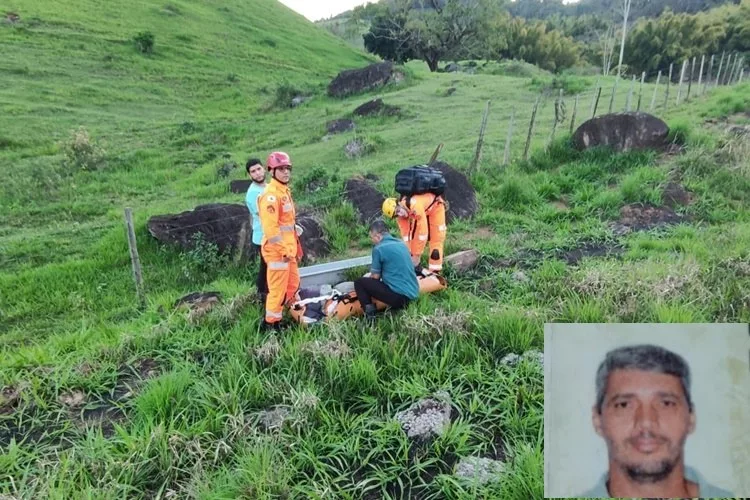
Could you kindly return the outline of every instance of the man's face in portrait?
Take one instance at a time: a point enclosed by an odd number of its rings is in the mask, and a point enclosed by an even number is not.
[[[592,415],[595,431],[606,440],[610,460],[624,471],[632,480],[642,483],[653,483],[665,478],[682,461],[686,437],[695,430],[695,415],[690,409],[685,393],[678,377],[662,373],[632,369],[616,369],[608,377],[605,395],[600,411],[594,406]]]

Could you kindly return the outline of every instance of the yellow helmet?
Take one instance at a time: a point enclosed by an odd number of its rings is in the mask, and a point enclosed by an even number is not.
[[[382,205],[382,211],[385,216],[392,219],[395,215],[397,204],[396,198],[386,198]]]

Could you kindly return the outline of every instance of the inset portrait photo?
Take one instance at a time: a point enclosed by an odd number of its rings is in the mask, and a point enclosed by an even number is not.
[[[545,351],[544,478],[545,498],[727,498],[750,497],[750,328],[745,324],[545,324]]]

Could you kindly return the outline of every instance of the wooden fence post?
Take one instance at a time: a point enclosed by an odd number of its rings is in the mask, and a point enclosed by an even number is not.
[[[481,156],[481,152],[483,144],[484,136],[491,102],[492,101],[488,100],[486,106],[483,117],[478,140],[474,158],[471,165],[470,170],[472,172],[479,167],[478,166]]]
[[[538,96],[535,103],[533,108],[526,142],[524,150],[524,154],[523,159],[527,161],[530,145],[531,139],[537,111],[541,97],[542,96]]]
[[[594,101],[594,106],[593,106],[591,118],[595,117],[602,90],[602,87],[599,87]]]
[[[146,301],[143,283],[143,279],[141,266],[138,253],[131,207],[125,207],[124,214],[125,221],[133,276],[136,286],[136,290],[140,308],[145,307]]]
[[[714,83],[714,87],[720,85],[720,81],[724,60],[725,56],[725,52],[722,52],[722,55],[717,73],[717,75],[716,79]]]
[[[595,87],[594,96],[592,97],[591,110],[591,111],[592,118],[595,112],[596,101],[598,100],[598,93],[600,96],[600,90],[601,88],[599,84],[600,82],[600,78],[597,78],[596,84]]]
[[[626,102],[626,111],[629,112],[631,111],[631,106],[632,98],[634,91],[636,79],[635,75],[634,74],[631,81],[631,85],[628,94]]]
[[[697,92],[699,92],[702,87],[702,82],[703,74],[705,59],[705,55],[702,55],[700,67],[699,71],[698,88]]]
[[[570,133],[571,137],[574,133],[574,130],[577,111],[577,109],[579,102],[579,94],[577,94],[575,98],[574,106],[572,114],[571,122],[570,127]]]
[[[738,54],[735,53],[734,63],[733,61],[732,63],[732,55],[729,56],[726,68],[725,67],[724,85],[728,85],[730,82],[731,74],[732,72],[737,59]]]
[[[562,103],[563,89],[559,89],[559,95],[555,101],[554,108],[554,112],[555,116],[552,130],[549,142],[551,144],[555,136],[558,123],[562,121],[561,115],[563,115],[563,105]]]
[[[676,105],[680,104],[682,89],[683,81],[687,64],[687,60],[683,61],[682,69],[680,74],[680,78],[677,96],[676,101]]]
[[[513,107],[511,113],[510,121],[508,129],[505,146],[503,165],[508,165],[510,158],[510,149],[513,131],[515,118],[515,107]]]
[[[688,88],[686,97],[686,101],[688,101],[690,97],[692,83],[694,78],[695,68],[696,58],[695,56],[692,60],[690,77],[688,83]]]
[[[711,76],[713,68],[715,56],[715,54],[712,54],[708,70],[704,84],[702,93],[705,94],[705,91],[706,92],[711,79]]]
[[[615,97],[617,87],[619,79],[620,79],[619,76],[615,79],[615,83],[614,83],[608,111],[610,113],[612,113],[613,105]]]
[[[638,98],[637,111],[640,111],[641,107],[643,90],[644,81],[645,81],[646,72],[644,71],[642,74],[639,89],[639,94]]]
[[[667,80],[667,86],[665,95],[664,108],[664,110],[665,114],[668,108],[669,91],[673,73],[673,63],[671,63],[669,69],[669,76]]]
[[[650,105],[650,111],[652,111],[653,112],[655,104],[658,87],[659,85],[662,72],[663,71],[659,70],[658,73],[656,82],[653,93],[652,98]]]
[[[741,84],[744,77],[745,72],[745,68],[743,68],[739,78],[738,84]]]

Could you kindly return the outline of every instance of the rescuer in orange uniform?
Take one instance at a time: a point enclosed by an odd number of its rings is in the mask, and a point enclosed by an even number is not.
[[[267,167],[272,174],[272,179],[258,199],[259,215],[263,231],[261,246],[262,255],[267,265],[267,275],[268,293],[266,301],[264,328],[269,329],[280,330],[284,304],[288,305],[299,299],[298,292],[300,281],[298,264],[302,257],[302,249],[299,239],[302,229],[296,225],[296,211],[288,185],[291,176],[292,164],[288,154],[281,152],[273,152],[268,156]]]
[[[382,208],[384,215],[390,218],[397,217],[397,221],[403,240],[409,248],[415,267],[419,268],[421,255],[425,247],[429,242],[428,270],[435,272],[441,271],[443,262],[443,251],[447,228],[445,214],[445,202],[443,198],[431,193],[423,193],[401,198],[397,203],[396,198],[387,198],[384,202]]]

